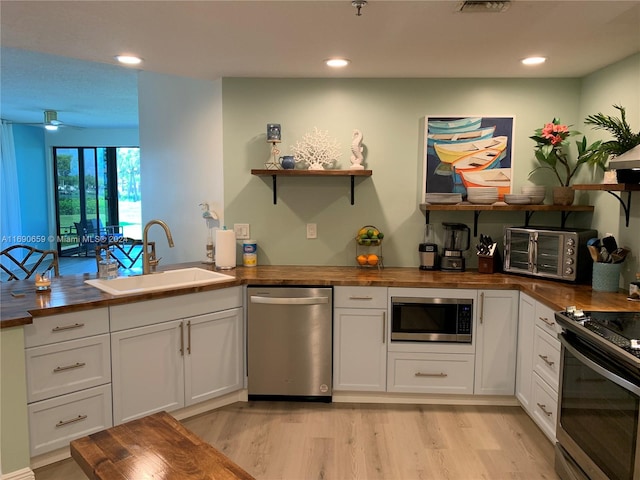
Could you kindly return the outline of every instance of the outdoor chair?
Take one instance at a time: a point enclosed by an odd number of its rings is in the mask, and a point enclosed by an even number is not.
[[[94,251],[95,246],[121,241],[124,236],[122,232],[122,227],[117,225],[103,226],[102,221],[97,219],[91,219],[84,222],[74,222],[79,242],[79,248],[86,256],[90,251]]]
[[[43,250],[27,245],[14,245],[5,249],[0,252],[0,267],[4,273],[8,274],[8,280],[21,280],[30,278],[34,273],[48,271],[53,269],[54,276],[59,276],[59,270],[58,253],[54,250]]]

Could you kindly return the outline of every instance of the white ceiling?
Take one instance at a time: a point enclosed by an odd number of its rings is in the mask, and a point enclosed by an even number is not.
[[[457,13],[458,0],[370,1],[358,18],[350,0],[246,1],[242,0],[160,1],[24,1],[2,0],[0,6],[2,58],[1,87],[1,118],[19,122],[42,122],[44,109],[58,110],[58,119],[68,124],[89,127],[135,126],[137,122],[136,71],[115,65],[114,54],[131,53],[145,58],[141,70],[211,80],[223,77],[450,78],[473,78],[580,77],[640,51],[640,0],[514,0],[505,13]],[[346,70],[330,71],[321,61],[336,54],[351,59],[352,63]],[[518,63],[521,58],[536,54],[550,58],[542,67],[528,68]]]

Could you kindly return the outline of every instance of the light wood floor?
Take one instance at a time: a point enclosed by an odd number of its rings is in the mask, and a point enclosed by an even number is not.
[[[241,402],[183,421],[185,426],[209,442],[259,480],[344,480],[351,479],[378,480],[460,479],[515,480],[558,479],[553,468],[553,446],[520,407],[499,407],[408,405],[328,404],[273,402]],[[70,459],[35,471],[36,480],[80,480],[86,477]]]

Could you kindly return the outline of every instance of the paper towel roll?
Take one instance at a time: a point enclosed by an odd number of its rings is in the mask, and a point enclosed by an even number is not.
[[[235,232],[232,230],[217,230],[216,232],[215,259],[216,267],[222,269],[231,269],[236,267],[236,243]]]

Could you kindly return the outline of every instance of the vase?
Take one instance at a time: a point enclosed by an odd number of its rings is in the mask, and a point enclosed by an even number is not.
[[[574,200],[575,192],[571,187],[565,186],[555,186],[552,191],[553,193],[553,204],[556,205],[568,206],[573,204]]]

